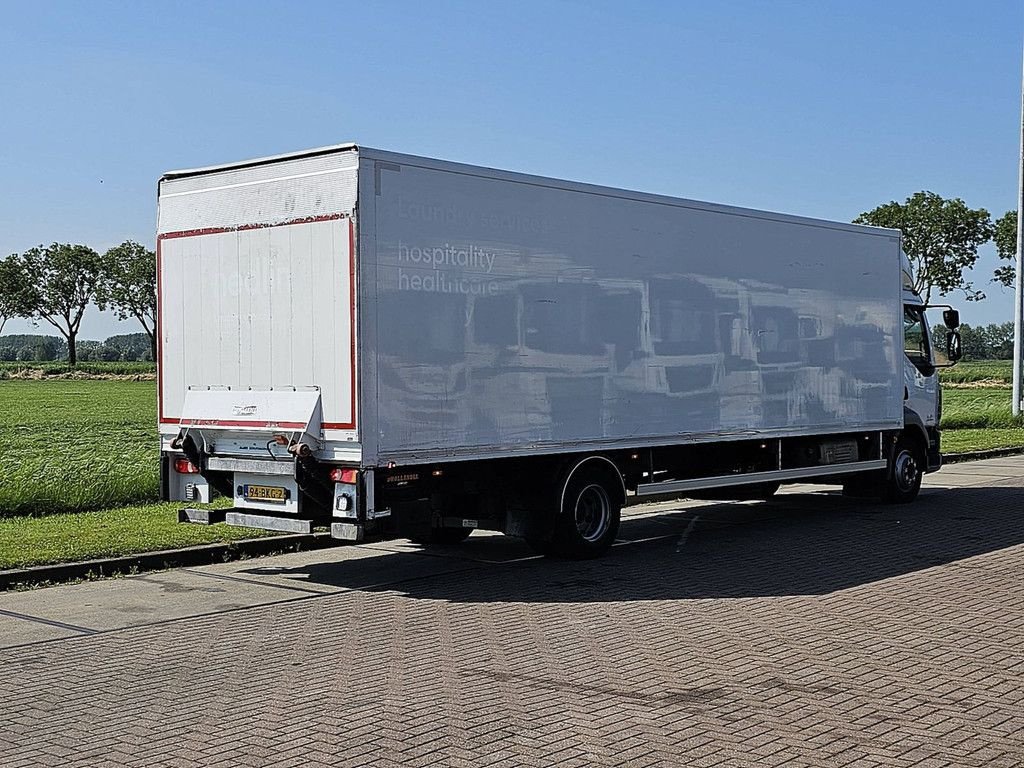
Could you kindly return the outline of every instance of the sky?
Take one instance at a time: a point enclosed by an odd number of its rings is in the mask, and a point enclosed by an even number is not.
[[[154,244],[157,181],[162,172],[351,141],[402,152],[663,194],[844,221],[878,205],[926,189],[1000,215],[1017,204],[1024,7],[1016,0],[971,3],[912,0],[611,2],[554,0],[539,2],[160,2],[0,2],[0,256],[54,241],[85,243],[101,251],[127,239]],[[989,245],[972,276],[990,297],[974,304],[954,297],[967,323],[979,324],[1012,320],[1012,292],[988,282],[997,261]],[[142,330],[91,307],[82,325],[82,339]],[[27,322],[14,320],[4,333],[36,332]]]

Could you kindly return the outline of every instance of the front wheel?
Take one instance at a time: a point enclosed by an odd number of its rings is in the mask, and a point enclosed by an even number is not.
[[[914,500],[919,492],[924,474],[925,460],[922,452],[915,442],[902,436],[896,444],[891,465],[888,472],[881,499],[889,503],[908,503]]]

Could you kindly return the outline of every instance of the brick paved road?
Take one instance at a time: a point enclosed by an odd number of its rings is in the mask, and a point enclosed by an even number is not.
[[[424,553],[404,545],[357,547],[0,596],[0,613],[42,634],[6,632],[8,648],[0,651],[0,765],[226,766],[417,765],[421,766],[626,765],[1018,766],[1024,763],[1024,459],[1003,459],[941,473],[917,504],[905,508],[869,507],[827,495],[786,495],[769,505],[689,505],[673,515],[649,508],[623,525],[629,541],[603,560],[579,564],[530,559],[514,540],[474,536],[464,547]],[[134,590],[166,596],[150,614],[130,600]]]

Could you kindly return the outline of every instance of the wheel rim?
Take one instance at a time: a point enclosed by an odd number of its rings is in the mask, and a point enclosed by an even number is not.
[[[910,451],[902,450],[896,459],[894,469],[894,477],[896,485],[901,492],[908,492],[913,490],[917,482],[919,471],[918,465],[915,457]]]
[[[577,498],[575,509],[575,520],[578,533],[585,541],[594,542],[601,538],[607,530],[611,516],[610,503],[607,493],[601,485],[591,484],[582,489]]]

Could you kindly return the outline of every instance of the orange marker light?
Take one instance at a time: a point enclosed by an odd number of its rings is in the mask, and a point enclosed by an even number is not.
[[[356,469],[350,468],[333,468],[330,473],[330,477],[333,482],[348,484],[355,484],[357,480],[358,472]]]

